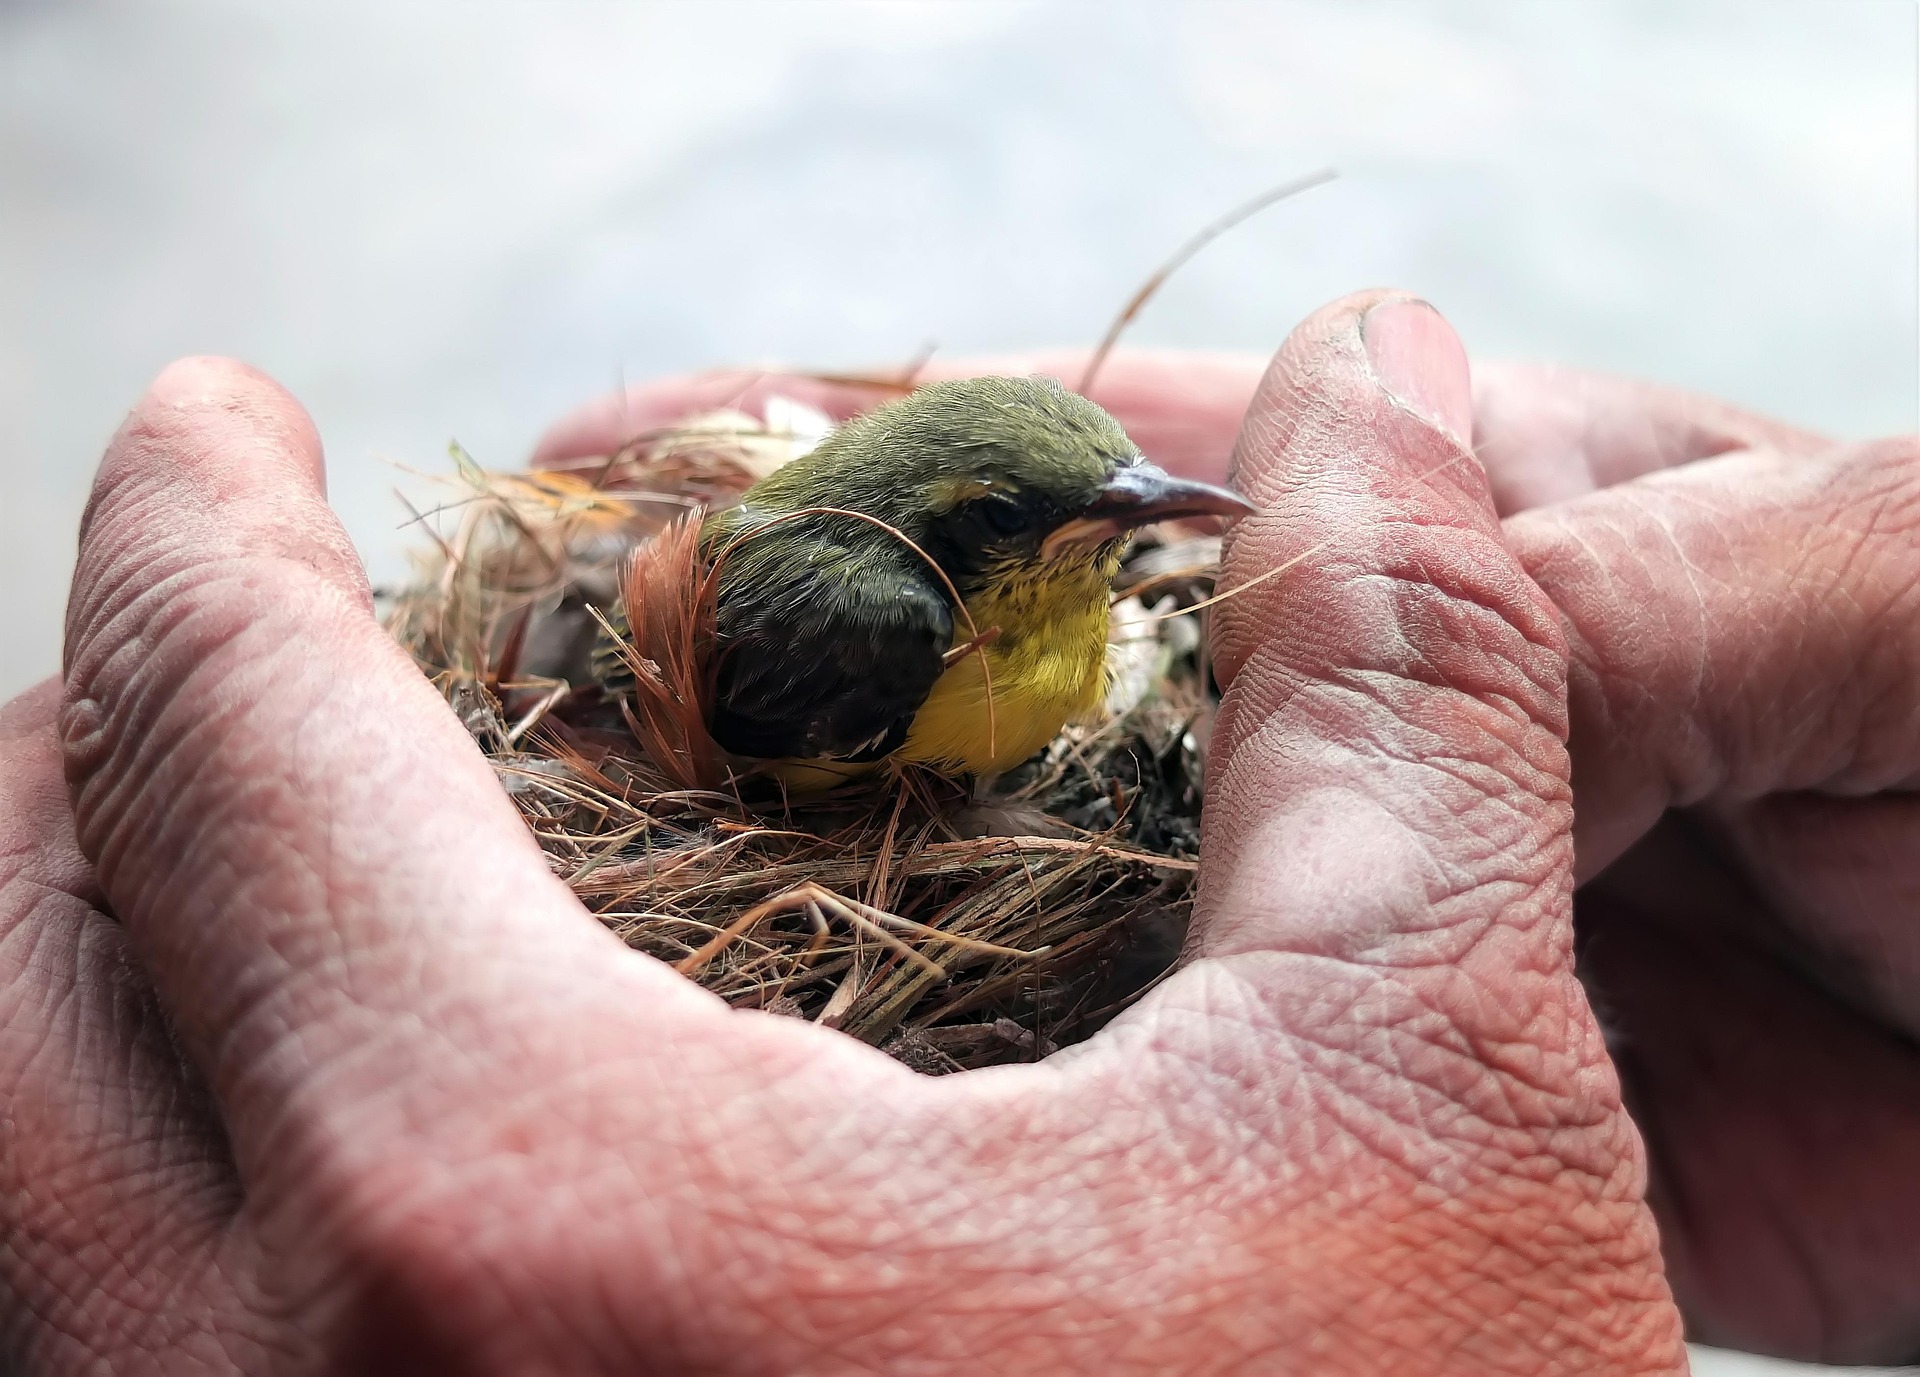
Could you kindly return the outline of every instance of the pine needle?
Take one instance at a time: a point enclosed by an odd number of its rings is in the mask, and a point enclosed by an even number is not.
[[[1075,390],[1087,396],[1120,337],[1169,278],[1214,240],[1267,207],[1333,180],[1339,175],[1334,169],[1327,168],[1273,187],[1243,203],[1208,225],[1183,244],[1148,278],[1123,307],[1093,352]]]

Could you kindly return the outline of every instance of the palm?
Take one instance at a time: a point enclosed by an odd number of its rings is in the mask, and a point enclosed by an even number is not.
[[[1476,371],[1474,445],[1516,550],[1576,625],[1572,751],[1582,878],[1577,905],[1584,968],[1651,1157],[1652,1195],[1674,1284],[1700,1339],[1835,1361],[1902,1360],[1920,1351],[1920,1088],[1920,952],[1911,935],[1920,906],[1920,804],[1911,793],[1862,800],[1834,796],[1920,784],[1920,669],[1913,552],[1919,528],[1911,442],[1844,452],[1829,440],[1690,393],[1562,369],[1496,364]],[[1219,478],[1266,361],[1256,358],[1134,355],[1117,358],[1097,395],[1157,459],[1200,478]],[[590,407],[549,438],[548,461],[601,446],[624,425],[744,394],[798,392],[831,411],[870,399],[798,378],[718,378],[629,394],[624,418]],[[1703,465],[1666,494],[1603,490],[1717,456],[1724,485]],[[1077,355],[955,365],[1076,375]],[[1831,477],[1767,491],[1772,456]],[[1694,702],[1700,668],[1716,653],[1719,701]],[[1675,522],[1662,501],[1684,510],[1706,502],[1707,519]],[[1688,560],[1671,559],[1673,530],[1692,540]],[[1823,642],[1794,626],[1848,630]]]
[[[1920,809],[1911,794],[1858,801],[1827,796],[1916,783],[1920,745],[1910,705],[1920,698],[1912,550],[1917,529],[1910,443],[1847,456],[1828,439],[1672,389],[1551,368],[1492,365],[1477,374],[1474,446],[1521,558],[1577,623],[1572,751],[1583,877],[1614,861],[1577,899],[1584,963],[1652,1157],[1654,1201],[1676,1287],[1702,1339],[1828,1359],[1904,1358],[1920,1349],[1920,1115],[1920,955],[1911,935],[1920,904]],[[1265,362],[1257,358],[1131,355],[1116,360],[1097,395],[1157,459],[1201,478],[1218,478]],[[590,408],[551,437],[547,459],[590,450],[637,416],[659,419],[690,403],[686,383],[627,396],[627,420]],[[794,378],[711,379],[711,405],[741,392],[801,392],[830,410],[868,399]],[[1847,624],[1850,611],[1807,603],[1824,576],[1846,566],[1855,577],[1827,591],[1876,605],[1850,609],[1854,641],[1785,643],[1795,627]],[[1664,501],[1724,503],[1722,511],[1690,525],[1696,566],[1668,559]],[[1789,480],[1777,498],[1764,488],[1769,455],[1838,472],[1805,502]],[[1671,495],[1602,490],[1720,455],[1724,488],[1685,473]],[[1714,638],[1723,703],[1691,701],[1702,647],[1686,636],[1703,630]],[[1065,355],[958,365],[1042,369],[1076,377],[1080,359]],[[1851,526],[1855,541],[1824,540],[1808,528]],[[1657,686],[1656,704],[1635,703],[1632,689]],[[1658,822],[1671,804],[1699,806]],[[1711,758],[1688,758],[1707,736]]]
[[[1743,418],[1579,430],[1568,390],[1517,374],[1480,399],[1478,447],[1505,531],[1453,439],[1380,388],[1367,298],[1320,312],[1283,350],[1241,439],[1239,479],[1267,513],[1237,537],[1228,578],[1345,534],[1341,547],[1222,609],[1216,651],[1231,685],[1216,738],[1197,946],[1190,966],[1094,1043],[1041,1065],[925,1082],[823,1029],[731,1013],[594,929],[553,878],[456,722],[369,622],[358,569],[318,498],[318,445],[295,405],[262,380],[219,365],[172,371],[114,444],[82,547],[63,728],[70,815],[44,692],[0,719],[0,948],[6,997],[3,1282],[21,1302],[5,1355],[78,1370],[108,1353],[126,1369],[557,1370],[1539,1370],[1541,1352],[1609,1370],[1674,1371],[1678,1340],[1640,1189],[1643,1161],[1565,954],[1575,846],[1589,869],[1632,849],[1581,897],[1592,965],[1606,992],[1648,1136],[1676,1274],[1703,1333],[1834,1355],[1899,1356],[1920,1313],[1913,1191],[1897,1167],[1917,1128],[1876,1106],[1917,1101],[1900,1027],[1917,986],[1877,915],[1912,910],[1886,797],[1832,804],[1805,795],[1911,788],[1920,758],[1909,716],[1859,710],[1919,700],[1897,564],[1909,547],[1847,508],[1818,518],[1861,537],[1845,567],[1880,571],[1818,625],[1846,630],[1855,611],[1896,651],[1846,677],[1829,736],[1768,757],[1770,719],[1739,695],[1615,692],[1699,665],[1698,647],[1648,631],[1660,599],[1616,597],[1622,576],[1697,597],[1711,549],[1674,570],[1582,561],[1642,503],[1675,530],[1658,492],[1614,509],[1595,487],[1741,444],[1823,445]],[[1217,478],[1261,371],[1258,361],[1116,359],[1103,400],[1170,469]],[[803,382],[729,378],[646,389],[557,430],[542,458],[605,452],[632,430]],[[1468,412],[1456,342],[1425,308],[1398,310],[1400,348],[1430,350],[1455,433]],[[1560,623],[1522,568],[1552,592],[1571,637],[1575,821],[1569,810]],[[1706,639],[1765,660],[1782,590],[1758,587],[1753,635]],[[1734,655],[1718,683],[1789,683]],[[1765,825],[1809,843],[1781,876]],[[816,384],[813,399],[843,411],[871,396]],[[1837,996],[1797,974],[1810,943]]]
[[[23,851],[88,855],[138,966],[22,961],[15,1056],[0,1059],[18,1106],[0,1162],[10,1229],[0,1275],[34,1316],[11,1330],[22,1361],[74,1370],[106,1350],[118,1370],[222,1365],[247,1371],[1235,1371],[1254,1370],[1534,1371],[1542,1343],[1619,1370],[1673,1371],[1682,1358],[1619,1088],[1573,978],[1562,650],[1550,609],[1515,566],[1457,435],[1395,405],[1367,361],[1395,340],[1438,350],[1451,417],[1466,409],[1464,353],[1430,307],[1373,296],[1318,313],[1283,350],[1239,477],[1266,512],[1234,539],[1237,568],[1277,562],[1334,518],[1353,527],[1340,561],[1301,560],[1292,581],[1317,611],[1272,627],[1277,585],[1221,609],[1222,705],[1192,963],[1094,1042],[1047,1063],[927,1081],[837,1033],[727,1008],[593,924],[558,880],[446,704],[371,621],[364,580],[319,498],[317,437],[285,393],[229,364],[169,369],[109,450],[81,546],[60,723],[74,832],[26,828]],[[113,990],[149,987],[171,1022],[130,1075]],[[34,943],[48,928],[32,879],[4,887],[13,932]],[[1385,603],[1371,569],[1439,574]],[[77,1284],[76,1270],[105,1255],[112,1286]],[[129,1200],[148,1251],[119,1246]],[[106,919],[80,909],[71,924],[104,941]],[[1378,702],[1352,696],[1349,680],[1391,687]],[[1477,759],[1474,779],[1432,762]]]

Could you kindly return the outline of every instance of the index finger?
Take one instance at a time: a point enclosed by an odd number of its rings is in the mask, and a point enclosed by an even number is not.
[[[1705,395],[1638,379],[1542,363],[1498,361],[1475,364],[1473,383],[1473,447],[1487,471],[1495,508],[1502,516],[1573,498],[1657,471],[1739,450],[1764,449],[1795,456],[1818,452],[1834,443],[1828,438]]]

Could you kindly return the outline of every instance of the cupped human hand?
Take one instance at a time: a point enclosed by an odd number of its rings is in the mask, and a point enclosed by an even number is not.
[[[1829,1362],[1907,1363],[1920,1357],[1920,1019],[1920,442],[1910,438],[1847,446],[1781,431],[1573,502],[1521,514],[1507,521],[1509,545],[1562,610],[1572,648],[1572,735],[1581,850],[1580,936],[1636,1119],[1651,1148],[1664,1255],[1696,1338]]]
[[[1671,1279],[1695,1337],[1736,1347],[1836,1362],[1908,1362],[1920,1357],[1920,1028],[1920,801],[1920,440],[1847,444],[1674,387],[1539,364],[1476,365],[1471,435],[1510,549],[1559,607],[1572,649],[1569,690],[1579,878],[1594,879],[1575,900],[1588,986],[1597,993],[1636,1121],[1652,1147],[1652,1196]],[[1266,362],[1250,356],[1120,352],[1093,391],[1157,460],[1201,478],[1222,477]],[[550,432],[539,457],[550,464],[611,451],[636,430],[719,404],[758,408],[769,395],[795,396],[840,417],[882,399],[883,390],[814,378],[734,372],[646,383],[584,407]],[[1084,353],[934,362],[930,375],[1041,371],[1077,380]]]
[[[1677,1372],[1684,1360],[1644,1193],[1644,1158],[1571,963],[1572,840],[1560,619],[1508,550],[1466,438],[1471,410],[1460,344],[1427,306],[1377,294],[1328,307],[1289,339],[1254,398],[1234,475],[1263,508],[1232,537],[1229,579],[1302,556],[1290,574],[1222,607],[1217,630],[1226,677],[1193,953],[1181,971],[1097,1039],[1043,1063],[927,1080],[833,1031],[729,1009],[601,929],[559,884],[453,715],[373,621],[364,580],[322,498],[318,439],[294,402],[264,378],[229,363],[190,361],[165,372],[112,443],[88,511],[70,613],[66,686],[13,704],[0,731],[0,948],[4,1342],[21,1370],[320,1372]]]

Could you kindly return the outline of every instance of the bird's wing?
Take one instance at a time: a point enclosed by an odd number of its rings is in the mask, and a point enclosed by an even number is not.
[[[729,752],[759,758],[872,760],[896,750],[943,668],[953,633],[953,614],[944,595],[917,555],[886,540],[850,544],[813,539],[802,550],[788,544],[777,557],[748,543],[721,571],[717,610],[718,650],[713,736]]]

